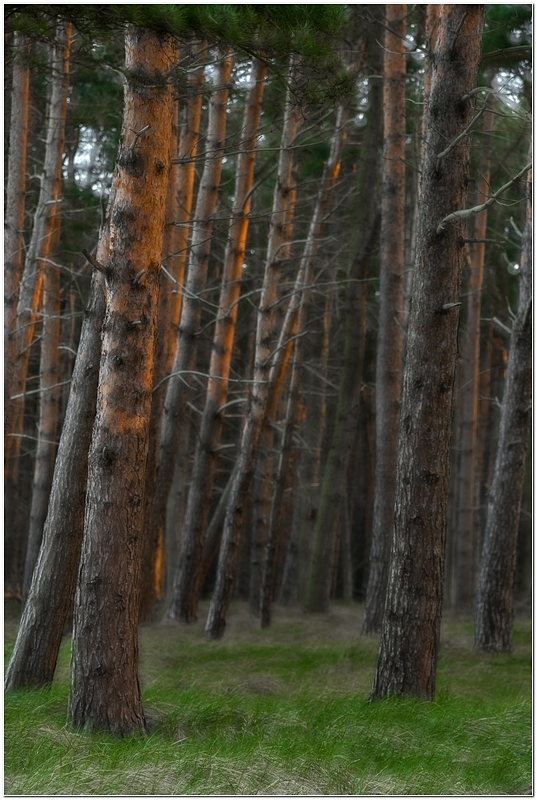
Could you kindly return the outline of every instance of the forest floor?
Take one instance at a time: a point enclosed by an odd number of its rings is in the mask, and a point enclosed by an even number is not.
[[[532,775],[532,671],[531,619],[526,613],[516,619],[513,654],[479,654],[472,650],[473,623],[444,615],[435,702],[400,699],[369,703],[379,637],[361,636],[362,606],[335,604],[327,615],[306,615],[297,609],[275,608],[272,627],[261,631],[243,603],[233,603],[224,639],[214,642],[203,639],[204,603],[196,626],[162,622],[140,628],[141,682],[150,734],[118,740],[109,735],[78,733],[66,726],[70,641],[63,642],[55,683],[48,689],[10,693],[5,700],[5,793],[12,795],[136,795],[343,795],[347,794],[530,795]],[[8,658],[16,636],[16,615],[6,606],[5,649]]]

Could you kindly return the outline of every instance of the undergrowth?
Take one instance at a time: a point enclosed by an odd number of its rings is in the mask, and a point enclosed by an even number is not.
[[[496,655],[473,653],[471,621],[444,620],[435,702],[428,703],[412,699],[394,699],[370,704],[368,697],[375,669],[378,638],[360,636],[361,607],[336,605],[328,615],[307,616],[296,610],[277,609],[272,627],[260,631],[242,604],[235,604],[223,641],[207,642],[202,635],[203,615],[194,627],[163,623],[142,627],[140,671],[149,735],[118,739],[108,735],[75,732],[66,725],[70,641],[64,642],[54,684],[47,689],[9,693],[5,701],[5,794],[68,795],[91,794],[272,794],[531,794],[531,619],[517,619],[514,653]],[[16,628],[12,622],[6,626],[6,656],[11,652]]]

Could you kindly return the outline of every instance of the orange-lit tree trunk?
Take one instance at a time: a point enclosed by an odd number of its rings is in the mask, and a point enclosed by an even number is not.
[[[476,457],[479,391],[480,387],[479,366],[481,311],[481,296],[485,258],[485,243],[487,224],[487,209],[476,217],[474,235],[477,241],[471,246],[469,263],[470,275],[466,289],[467,299],[467,317],[462,356],[462,388],[459,452],[456,527],[455,529],[456,565],[455,606],[458,610],[471,611],[474,598],[474,521]],[[476,206],[485,203],[488,198],[490,186],[491,134],[494,123],[493,107],[485,112],[483,120],[484,139],[476,188]]]
[[[403,312],[405,233],[405,167],[406,121],[405,96],[406,54],[405,42],[407,5],[403,4],[387,4],[386,9],[387,30],[385,34],[383,111],[384,115],[384,152],[381,207],[380,264],[380,294],[376,370],[376,460],[375,495],[368,584],[365,601],[363,633],[381,631],[392,538],[397,456],[397,447],[403,360]]]
[[[13,369],[16,353],[16,323],[17,301],[24,261],[24,242],[23,238],[25,210],[26,178],[29,104],[29,69],[25,59],[27,55],[27,43],[24,35],[16,33],[14,39],[13,52],[14,58],[9,139],[9,150],[6,195],[4,248],[4,410],[6,414],[11,403]],[[7,442],[4,450],[7,457]],[[8,434],[7,424],[4,433]]]
[[[522,245],[518,310],[512,328],[505,386],[503,397],[497,451],[489,499],[476,606],[475,629],[475,649],[498,652],[511,650],[514,609],[514,585],[518,529],[523,490],[526,459],[531,429],[532,371],[532,195],[530,171],[528,178],[528,198],[526,222]]]
[[[77,728],[107,730],[121,735],[145,728],[138,677],[138,626],[141,565],[144,548],[143,512],[156,335],[156,324],[170,154],[172,119],[172,99],[166,77],[175,62],[175,45],[151,32],[128,28],[125,38],[125,67],[124,112],[122,138],[114,178],[114,201],[110,213],[110,255],[104,267],[106,274],[106,310],[103,333],[96,415],[88,461],[88,478],[83,542],[79,578],[75,598],[69,720]]]
[[[335,131],[332,137],[330,154],[324,168],[316,203],[298,273],[290,306],[295,308],[296,322],[292,329],[296,338],[293,344],[294,353],[285,421],[269,515],[268,535],[262,577],[261,600],[261,627],[270,625],[272,604],[276,580],[275,573],[277,541],[280,528],[281,509],[284,487],[291,448],[293,431],[296,419],[302,366],[304,354],[306,324],[315,264],[325,219],[340,169],[349,112],[348,105],[340,106],[337,114]]]
[[[299,115],[299,108],[289,96],[286,105],[277,180],[274,194],[265,271],[259,307],[256,334],[256,349],[250,409],[243,426],[238,454],[227,503],[217,569],[216,582],[205,627],[206,633],[213,638],[221,638],[225,628],[227,611],[232,593],[236,568],[236,559],[246,508],[246,497],[251,484],[259,440],[266,416],[269,399],[269,377],[273,327],[274,307],[278,293],[278,284],[282,263],[282,249],[289,195],[292,188],[293,146],[297,131]]]
[[[441,10],[427,115],[425,156],[423,164],[416,260],[403,383],[396,494],[394,536],[385,610],[373,697],[410,693],[430,700],[434,697],[443,589],[449,465],[463,250],[460,241],[465,235],[464,221],[445,222],[446,215],[465,208],[470,161],[469,136],[462,136],[474,117],[475,101],[470,94],[476,87],[480,59],[485,5],[441,5]]]
[[[161,598],[164,590],[165,562],[164,525],[152,529],[150,523],[155,489],[157,460],[160,437],[160,430],[167,385],[164,378],[171,373],[176,352],[183,297],[182,290],[188,256],[188,242],[191,224],[194,193],[195,161],[200,137],[199,130],[200,126],[206,45],[202,43],[191,48],[194,60],[201,55],[201,63],[189,75],[186,101],[183,109],[176,103],[175,120],[172,135],[171,153],[179,161],[172,166],[168,188],[166,222],[163,249],[163,266],[159,299],[159,327],[156,358],[155,385],[153,395],[145,506],[146,549],[144,554],[141,596],[140,621],[152,620],[154,601]]]
[[[214,88],[209,105],[209,116],[204,169],[199,188],[193,225],[187,277],[183,299],[178,343],[170,379],[168,381],[161,426],[155,492],[151,516],[150,533],[157,541],[163,537],[166,514],[166,505],[171,484],[190,385],[188,372],[194,369],[197,351],[197,344],[202,312],[202,293],[206,284],[214,216],[217,203],[225,142],[229,86],[233,57],[229,52],[220,52],[218,59]]]
[[[15,508],[13,501],[17,489],[19,460],[24,414],[26,384],[30,351],[42,288],[43,269],[47,259],[51,256],[56,218],[60,213],[62,177],[61,173],[68,88],[69,84],[69,65],[71,38],[71,25],[59,23],[51,50],[51,93],[48,107],[45,157],[37,207],[34,216],[34,224],[19,288],[17,307],[15,339],[10,357],[14,357],[5,413],[6,517],[6,552],[7,584],[18,584],[18,574],[11,574],[11,554],[18,551],[17,538],[18,534],[14,524]]]
[[[187,504],[182,529],[177,570],[175,575],[173,598],[168,614],[172,618],[180,618],[186,622],[193,622],[197,617],[197,604],[203,560],[203,549],[218,453],[224,419],[224,412],[228,391],[228,384],[248,230],[252,191],[254,183],[255,154],[267,68],[265,64],[255,60],[252,79],[253,83],[246,101],[239,153],[233,205],[222,275],[222,284],[212,349],[206,398],[194,459]]]

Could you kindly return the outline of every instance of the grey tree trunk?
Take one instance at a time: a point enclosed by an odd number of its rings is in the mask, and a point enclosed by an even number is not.
[[[434,698],[443,588],[449,463],[463,250],[459,241],[465,237],[465,225],[460,219],[442,224],[446,216],[465,207],[470,160],[468,135],[460,138],[474,116],[475,100],[467,95],[476,88],[480,59],[485,7],[481,5],[441,5],[426,128],[427,146],[423,163],[420,216],[402,398],[393,546],[383,626],[373,697],[384,697],[391,694],[413,694],[428,699]]]
[[[363,633],[379,632],[382,624],[392,539],[397,457],[397,448],[403,361],[403,329],[405,230],[405,174],[406,118],[405,98],[406,52],[405,43],[407,6],[403,4],[388,4],[386,18],[387,29],[385,34],[383,111],[384,115],[384,153],[382,187],[380,250],[380,307],[379,312],[375,391],[376,403],[376,459],[375,494],[368,583],[364,611]]]
[[[475,619],[475,649],[500,652],[511,650],[514,609],[514,585],[517,538],[524,479],[526,458],[531,428],[532,368],[532,233],[531,172],[528,181],[528,197],[527,214],[522,246],[518,311],[512,328],[505,386],[503,396],[497,454],[488,505],[487,520],[484,537]]]

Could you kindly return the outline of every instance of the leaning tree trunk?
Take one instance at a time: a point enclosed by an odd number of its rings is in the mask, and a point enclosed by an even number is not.
[[[406,4],[387,4],[384,61],[384,89],[383,102],[384,124],[384,154],[382,188],[380,251],[380,299],[375,387],[376,405],[376,460],[375,493],[368,582],[364,610],[363,633],[379,632],[381,628],[387,584],[393,525],[397,456],[397,446],[403,361],[403,337],[405,229],[405,158],[406,136],[405,82],[406,70]]]
[[[465,206],[470,162],[469,136],[465,133],[473,118],[475,102],[469,95],[476,87],[479,66],[485,5],[441,5],[441,9],[427,117],[427,144],[423,166],[417,248],[402,397],[393,547],[379,657],[373,692],[375,698],[403,692],[429,699],[434,697],[443,587],[449,463],[463,250],[460,240],[465,238],[464,221],[445,222],[446,215]]]
[[[75,604],[69,721],[80,729],[103,729],[122,735],[145,728],[138,677],[138,624],[141,565],[144,546],[143,517],[146,463],[153,382],[157,308],[170,155],[172,100],[165,74],[175,62],[175,45],[151,32],[130,28],[126,31],[125,90],[122,138],[114,179],[114,202],[110,212],[110,256],[104,267],[106,278],[106,310],[103,333],[96,416],[88,459],[88,478],[83,545]]]
[[[17,301],[24,261],[24,227],[26,184],[26,173],[29,103],[29,69],[25,60],[28,50],[26,37],[19,33],[15,34],[13,51],[14,57],[11,104],[11,118],[9,134],[9,149],[6,197],[4,248],[4,409],[6,413],[11,401],[12,375],[16,352],[16,321]],[[8,432],[7,425],[5,431],[6,436]]]
[[[229,87],[233,58],[230,52],[220,52],[214,88],[209,105],[209,116],[204,170],[198,193],[192,233],[188,271],[183,301],[178,343],[170,380],[168,382],[161,426],[156,481],[149,533],[156,541],[163,536],[166,516],[166,507],[175,464],[190,386],[188,372],[194,369],[202,310],[202,294],[206,284],[215,211],[217,204],[225,142]]]
[[[71,384],[63,429],[59,444],[43,538],[28,597],[24,608],[14,649],[5,677],[5,688],[11,690],[29,686],[42,686],[52,682],[61,641],[67,618],[72,609],[83,534],[87,473],[87,459],[95,413],[101,344],[101,328],[105,310],[104,287],[104,275],[94,271],[90,304],[85,313]],[[102,232],[96,258],[101,264],[108,260],[108,236]]]
[[[532,190],[531,173],[528,179],[528,197],[527,214],[522,246],[518,311],[512,329],[506,379],[503,397],[496,459],[489,499],[476,607],[475,628],[475,648],[494,652],[512,650],[512,635],[514,611],[514,586],[517,540],[527,452],[531,429],[532,373],[532,320],[531,316],[532,294]]]
[[[190,486],[181,536],[177,569],[175,574],[173,597],[168,614],[172,618],[180,618],[187,623],[197,620],[197,603],[203,564],[203,548],[210,507],[219,446],[224,422],[224,407],[226,403],[243,267],[248,233],[251,198],[254,182],[255,155],[267,68],[263,62],[255,61],[252,79],[253,83],[246,102],[239,151],[233,206],[229,227],[229,237],[224,257],[221,292],[212,349],[205,405],[202,416],[190,482]]]
[[[470,249],[470,275],[467,287],[467,318],[462,357],[462,394],[460,426],[457,504],[457,510],[455,534],[456,565],[455,607],[462,611],[471,611],[474,598],[474,519],[478,404],[480,389],[479,364],[481,312],[481,297],[485,258],[485,241],[487,225],[487,209],[476,218],[474,233],[476,241]],[[491,133],[494,123],[494,112],[492,107],[485,112],[483,123],[484,142],[480,162],[476,190],[476,205],[487,202],[490,188]]]
[[[51,55],[51,92],[48,110],[45,157],[38,201],[34,217],[34,224],[19,289],[17,308],[15,341],[10,356],[13,360],[10,384],[7,388],[8,400],[5,410],[5,461],[6,483],[5,487],[6,507],[6,552],[7,584],[18,583],[18,575],[10,574],[11,554],[17,552],[19,531],[14,523],[18,483],[19,458],[23,428],[26,384],[30,352],[42,287],[43,268],[51,254],[56,218],[60,213],[62,175],[61,171],[69,79],[69,64],[71,41],[71,25],[58,24]]]
[[[216,582],[205,627],[205,632],[213,638],[220,638],[224,633],[227,611],[231,598],[235,576],[237,553],[243,526],[248,491],[251,484],[259,441],[266,415],[269,398],[269,377],[274,309],[282,265],[282,249],[286,218],[286,211],[289,201],[289,192],[292,187],[293,147],[297,131],[300,109],[292,100],[289,92],[285,113],[277,182],[275,187],[265,273],[259,306],[256,337],[256,350],[250,410],[244,422],[239,450],[225,513],[224,526],[218,561]],[[291,67],[290,76],[292,81],[294,71]]]

